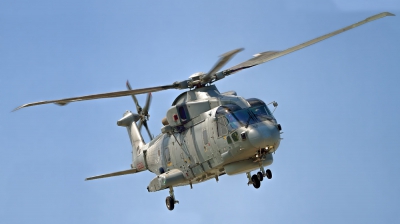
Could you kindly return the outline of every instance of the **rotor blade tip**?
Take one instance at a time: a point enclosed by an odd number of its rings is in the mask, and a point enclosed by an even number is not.
[[[234,55],[244,50],[244,48],[237,48],[239,49],[235,49],[225,53],[219,56],[221,57],[225,57],[231,55],[233,56]]]
[[[240,52],[244,50],[244,48],[239,48],[235,50],[233,51],[235,52]]]
[[[239,48],[233,51],[236,53],[238,53],[244,50],[244,48]]]
[[[27,105],[25,104],[23,105],[22,105],[12,110],[11,112],[14,112],[21,109],[22,108],[23,108]]]

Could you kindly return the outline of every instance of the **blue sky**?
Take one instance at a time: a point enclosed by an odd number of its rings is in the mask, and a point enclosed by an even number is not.
[[[2,223],[168,223],[182,222],[201,223],[339,223],[399,223],[400,180],[399,176],[400,88],[400,3],[394,0],[268,1],[151,1],[1,1],[0,7],[0,219]],[[272,180],[264,181],[259,190],[247,185],[246,175],[222,176],[219,182],[211,181],[189,187],[175,188],[175,194],[180,203],[173,212],[167,210],[164,203],[167,191],[148,193],[146,187],[155,175],[149,172],[88,182],[83,181],[88,176],[128,169],[131,162],[130,143],[125,129],[117,126],[116,122],[126,110],[135,110],[131,97],[72,103],[65,107],[46,105],[28,108],[12,113],[12,109],[24,103],[121,90],[125,90],[125,81],[129,79],[133,88],[163,85],[185,79],[195,72],[208,71],[222,53],[241,47],[246,48],[226,65],[233,66],[260,52],[271,50],[282,50],[364,19],[383,11],[389,11],[398,15],[377,20],[302,50],[236,74],[216,83],[221,92],[233,90],[245,98],[256,97],[268,102],[275,100],[280,104],[275,114],[284,131],[283,140],[270,167],[274,175]],[[149,125],[153,134],[159,134],[166,111],[180,91],[172,90],[153,94]],[[143,105],[146,97],[138,96]]]

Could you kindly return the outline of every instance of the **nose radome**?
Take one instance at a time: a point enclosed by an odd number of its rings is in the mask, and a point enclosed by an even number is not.
[[[280,140],[280,134],[278,129],[275,125],[271,124],[260,123],[248,130],[248,133],[247,133],[250,144],[254,147],[259,148],[264,148],[268,146],[272,146],[277,145],[279,140]]]

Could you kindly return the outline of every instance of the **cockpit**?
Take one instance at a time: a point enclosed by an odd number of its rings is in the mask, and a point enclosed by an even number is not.
[[[240,127],[246,127],[253,124],[269,120],[274,123],[276,123],[276,120],[265,103],[257,98],[247,99],[251,107],[243,109],[237,105],[233,104],[228,104],[221,106],[217,109],[216,114],[218,126],[218,135],[221,136],[225,135],[229,132],[235,130]]]
[[[276,119],[275,118],[271,112],[268,107],[263,101],[256,98],[249,98],[251,99],[247,99],[247,100],[251,106],[249,109],[252,114],[254,114],[259,121],[263,121],[268,120],[272,121],[276,123]]]

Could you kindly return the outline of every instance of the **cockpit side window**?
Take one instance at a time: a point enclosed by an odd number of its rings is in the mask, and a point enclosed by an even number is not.
[[[217,127],[218,137],[226,136],[228,134],[228,130],[227,126],[228,122],[226,117],[224,116],[219,116],[217,119]]]
[[[216,115],[218,119],[218,132],[219,136],[225,136],[228,132],[230,133],[234,131],[240,127],[245,126],[256,123],[257,121],[254,116],[255,115],[252,115],[248,109],[243,109],[236,105],[233,105],[230,104],[222,106],[217,110]]]
[[[232,114],[226,114],[225,116],[228,122],[227,126],[229,130],[236,130],[239,126],[240,128],[240,125],[238,121],[236,119]]]

